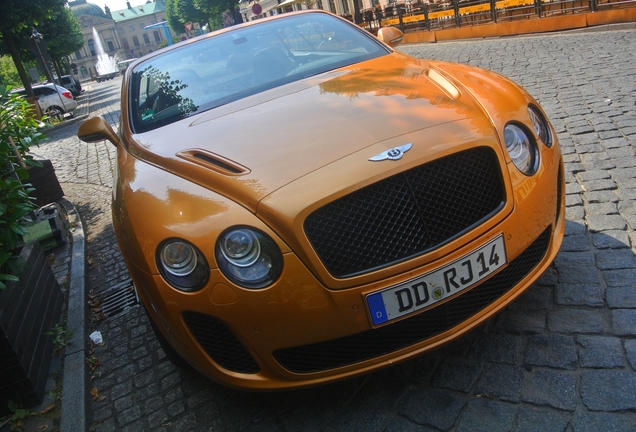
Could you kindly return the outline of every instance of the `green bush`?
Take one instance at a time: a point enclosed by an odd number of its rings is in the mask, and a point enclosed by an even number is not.
[[[28,195],[33,190],[27,182],[29,174],[26,167],[40,165],[28,153],[29,147],[42,140],[45,136],[38,131],[42,124],[34,118],[31,106],[21,97],[9,93],[9,89],[0,86],[0,289],[6,288],[4,281],[17,280],[16,276],[24,264],[20,262],[16,248],[20,245],[25,229],[25,225],[28,221],[27,216],[34,207],[34,199]]]

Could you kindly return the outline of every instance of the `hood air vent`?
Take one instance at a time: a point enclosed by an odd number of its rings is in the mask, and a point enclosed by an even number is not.
[[[186,160],[227,175],[243,175],[249,173],[250,170],[232,161],[230,161],[216,154],[198,149],[192,149],[177,153],[177,156]]]

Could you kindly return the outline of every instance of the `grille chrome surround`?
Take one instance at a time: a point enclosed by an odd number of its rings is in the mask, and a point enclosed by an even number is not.
[[[353,364],[391,353],[418,343],[442,333],[467,320],[493,303],[512,289],[536,267],[543,260],[549,247],[551,235],[550,225],[533,243],[504,269],[481,284],[449,301],[429,310],[385,326],[341,338],[308,345],[277,350],[272,355],[285,369],[295,373],[310,373],[323,371]]]
[[[311,213],[304,221],[304,231],[321,261],[331,275],[337,278],[346,278],[391,265],[414,257],[435,249],[461,235],[494,215],[505,205],[505,189],[499,164],[495,151],[488,147],[478,147],[447,156],[385,179],[340,198]]]

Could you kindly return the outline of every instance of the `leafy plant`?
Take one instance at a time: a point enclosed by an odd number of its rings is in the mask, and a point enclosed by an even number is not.
[[[53,336],[53,343],[56,350],[62,350],[67,344],[69,339],[72,337],[73,333],[72,331],[69,331],[58,324],[56,324],[53,328],[45,333],[45,335]]]
[[[27,409],[21,408],[19,405],[12,401],[8,401],[8,407],[12,414],[9,420],[11,425],[11,430],[14,431],[19,430],[23,430],[24,426],[24,422],[30,417],[34,415],[32,412]]]
[[[34,199],[28,195],[34,189],[26,182],[29,175],[27,166],[40,166],[28,153],[29,147],[42,140],[45,136],[38,131],[42,124],[34,118],[31,106],[23,98],[9,92],[9,88],[0,87],[0,289],[6,288],[4,281],[13,281],[18,280],[16,276],[24,265],[19,259],[19,255],[16,249],[20,243],[25,232],[25,226],[28,221],[27,216],[34,207]]]

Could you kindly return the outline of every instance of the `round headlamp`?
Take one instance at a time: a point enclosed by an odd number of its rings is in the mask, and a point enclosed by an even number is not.
[[[549,127],[547,121],[540,111],[534,106],[530,105],[528,108],[528,113],[533,126],[534,131],[541,141],[548,147],[552,147],[552,138]]]
[[[263,233],[254,229],[242,227],[237,227],[225,231],[217,241],[216,256],[219,267],[223,274],[233,282],[242,287],[256,289],[263,288],[270,285],[279,277],[282,270],[282,254],[273,240]]]
[[[209,275],[209,268],[205,259],[199,250],[194,246],[185,240],[175,239],[171,239],[162,243],[158,249],[157,254],[157,263],[160,273],[169,284],[175,288],[180,290],[189,292],[201,289],[207,282]]]
[[[538,149],[534,140],[529,133],[527,133],[521,125],[513,124],[507,124],[504,130],[504,136],[506,148],[515,166],[523,173],[527,175],[532,175],[537,171],[539,159]]]

